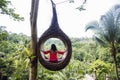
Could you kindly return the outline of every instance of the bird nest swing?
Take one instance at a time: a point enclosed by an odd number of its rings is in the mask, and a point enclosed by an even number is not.
[[[60,70],[66,67],[70,61],[70,60],[72,53],[72,49],[71,42],[69,38],[60,28],[57,20],[57,16],[56,9],[55,5],[52,0],[51,0],[53,12],[53,16],[52,21],[50,26],[42,35],[39,39],[38,46],[38,54],[39,62],[46,68],[50,70],[55,71]],[[41,51],[43,47],[43,46],[48,39],[50,39],[51,38],[55,38],[60,39],[63,43],[67,51],[65,53],[61,60],[55,63],[47,61],[45,57],[44,56],[44,55]]]

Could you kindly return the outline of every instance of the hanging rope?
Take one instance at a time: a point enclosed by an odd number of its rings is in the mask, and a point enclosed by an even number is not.
[[[52,19],[51,27],[56,27],[55,25],[58,25],[58,23],[56,10],[56,4],[51,0],[53,12],[53,16],[54,16]],[[58,27],[60,26],[57,26],[57,28]]]

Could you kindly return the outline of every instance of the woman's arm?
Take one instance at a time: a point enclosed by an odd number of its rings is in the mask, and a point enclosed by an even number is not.
[[[64,54],[64,52],[62,51],[57,51],[58,54]]]
[[[44,54],[47,54],[51,52],[50,50],[45,51],[41,50]]]
[[[57,50],[58,54],[63,54],[68,51],[67,50],[66,47],[64,51],[58,51]]]

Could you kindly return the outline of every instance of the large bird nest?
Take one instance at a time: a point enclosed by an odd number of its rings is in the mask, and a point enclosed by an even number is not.
[[[70,61],[71,56],[72,52],[72,49],[71,42],[67,35],[60,29],[57,19],[56,9],[57,8],[53,7],[53,17],[51,26],[43,33],[39,40],[38,45],[38,57],[41,64],[46,68],[50,70],[57,71],[55,70],[60,70],[66,67]],[[67,51],[65,54],[64,58],[60,61],[56,63],[50,62],[45,60],[45,59],[42,54],[43,54],[41,51],[45,42],[49,39],[51,38],[57,38],[61,40],[64,44]]]

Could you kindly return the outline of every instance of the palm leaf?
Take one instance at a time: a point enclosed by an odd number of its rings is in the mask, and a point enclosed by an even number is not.
[[[105,41],[110,42],[110,38],[109,35],[103,34],[103,36],[105,40]]]
[[[120,27],[120,8],[118,9],[114,12],[115,21],[115,25],[120,28],[119,25]]]
[[[109,11],[106,15],[102,16],[101,19],[100,19],[103,27],[102,27],[105,33],[105,34],[109,35],[109,37],[111,40],[112,41],[116,40],[115,39],[115,37],[117,30],[116,26],[114,24],[114,18],[113,14]]]
[[[118,9],[114,12],[115,22],[116,30],[116,34],[115,38],[118,43],[119,43],[120,33],[120,8]]]
[[[105,15],[102,15],[99,21],[99,23],[96,21],[94,21],[86,25],[85,30],[86,31],[90,29],[94,31],[95,35],[94,33],[95,39],[95,40],[103,46],[107,46],[110,44],[108,43],[115,42],[120,43],[120,5],[116,5],[110,9]]]
[[[99,38],[95,36],[94,39],[95,37],[96,43],[97,41],[100,45],[105,46],[105,42]]]
[[[85,28],[85,32],[86,31],[90,29],[96,29],[97,30],[99,26],[98,22],[96,21],[91,21],[93,22],[88,23]]]
[[[111,8],[112,12],[113,12],[120,8],[120,4],[117,4],[115,5]]]
[[[102,15],[100,19],[100,23],[101,23],[103,28],[105,29],[103,30],[110,30],[114,28],[114,17],[111,13],[110,11],[104,15]]]
[[[120,45],[120,36],[117,41],[117,43],[119,43]]]

